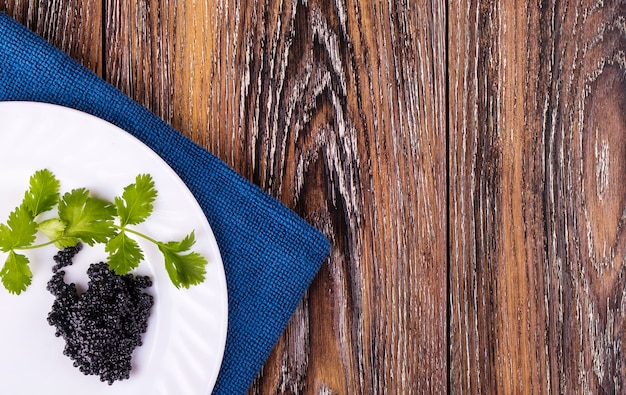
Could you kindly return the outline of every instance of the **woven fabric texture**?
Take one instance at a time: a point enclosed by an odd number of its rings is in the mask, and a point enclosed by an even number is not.
[[[329,252],[329,243],[323,235],[282,204],[242,177],[213,155],[184,136],[146,109],[8,16],[0,12],[0,100],[45,102],[73,108],[97,116],[129,132],[161,156],[188,186],[203,209],[217,240],[223,260],[228,285],[229,307],[228,333],[224,357],[214,394],[241,394],[245,392],[264,363],[310,283]]]

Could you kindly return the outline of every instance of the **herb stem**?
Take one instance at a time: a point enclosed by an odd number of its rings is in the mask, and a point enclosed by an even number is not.
[[[55,243],[60,240],[60,238],[56,238],[58,239],[47,241],[49,242],[42,243],[40,244],[27,246],[18,248],[14,248],[14,250],[30,250],[39,248],[47,246]]]
[[[135,230],[124,227],[125,226],[114,225],[115,227],[123,232],[127,232],[133,234],[134,234],[147,240],[157,245],[159,245],[162,243],[142,233]]]

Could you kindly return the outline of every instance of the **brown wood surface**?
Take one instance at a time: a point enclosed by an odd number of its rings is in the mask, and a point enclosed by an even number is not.
[[[103,67],[102,54],[103,43],[102,14],[102,0],[66,1],[24,0],[0,0],[0,11],[5,12],[33,31],[43,37],[91,70],[101,75]]]
[[[203,2],[90,0],[85,2],[0,0],[0,8],[96,72],[212,152],[322,230],[334,244],[331,253],[249,393],[261,393],[618,393],[626,391],[625,339],[626,277],[626,2],[622,1],[455,1],[295,0],[265,1],[215,0]]]
[[[449,15],[450,129],[450,335],[450,388],[472,393],[622,393],[626,391],[625,339],[626,291],[626,187],[626,3],[622,1],[490,2],[463,1],[450,3]]]

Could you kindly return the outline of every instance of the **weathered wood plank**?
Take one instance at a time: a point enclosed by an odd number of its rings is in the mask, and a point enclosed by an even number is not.
[[[443,31],[438,38],[418,28],[417,14],[386,8],[380,9],[369,3],[311,3],[282,2],[268,8],[260,3],[245,18],[253,30],[234,40],[246,46],[243,78],[239,90],[247,102],[237,124],[252,131],[251,157],[265,162],[251,172],[256,181],[289,203],[295,186],[301,185],[299,166],[308,157],[322,159],[308,165],[322,175],[319,182],[326,190],[310,208],[327,206],[331,215],[327,232],[335,244],[333,256],[312,289],[310,299],[302,307],[302,323],[293,322],[252,392],[297,391],[348,393],[366,393],[377,390],[400,391],[445,388],[445,311],[441,300],[445,267],[444,235],[445,219],[430,210],[443,209],[445,180],[436,180],[429,171],[443,164],[432,156],[443,155],[444,119],[425,105],[432,94],[442,105],[442,80],[435,75],[421,73],[419,67],[440,67],[443,56]],[[293,155],[271,140],[303,140]],[[420,39],[428,44],[422,59],[405,46],[407,38],[416,50]],[[422,221],[405,234],[397,223],[411,223]],[[418,281],[418,271],[432,264],[433,270]],[[419,347],[423,347],[424,360],[418,364]],[[307,133],[313,144],[301,145]],[[312,305],[322,313],[318,317],[313,315]],[[390,83],[401,77],[407,84]],[[285,108],[287,117],[282,119],[279,109]],[[290,169],[290,161],[297,161],[296,169]],[[423,152],[424,163],[419,163],[419,152]],[[303,189],[299,194],[306,196],[312,193]],[[426,141],[433,139],[432,152]],[[419,96],[418,88],[428,92]],[[424,198],[420,207],[418,194]],[[318,300],[328,302],[320,306]]]
[[[219,0],[207,3],[153,1],[139,4],[107,1],[107,79],[229,163],[234,168],[291,207],[325,232],[332,241],[334,250],[252,389],[251,393],[296,392],[348,393],[446,391],[446,300],[445,55],[445,19],[443,2],[415,4],[405,1],[384,4],[368,1],[314,1],[243,2],[235,0]]]
[[[148,108],[201,145],[208,145],[208,112],[210,96],[212,57],[219,56],[212,51],[213,28],[216,24],[215,11],[211,2],[193,2],[161,1],[131,2],[107,0],[105,4],[106,36],[105,40],[106,56],[106,79],[134,99]]]
[[[507,3],[463,1],[450,4],[450,208],[451,388],[454,392],[619,393],[625,390],[626,369],[623,362],[626,304],[625,286],[626,240],[626,146],[626,85],[624,51],[626,47],[625,8],[624,1],[514,2]]]
[[[215,47],[222,56],[212,68],[225,74],[216,74],[215,92],[234,92],[224,106],[214,106],[212,119],[227,119],[225,140],[238,142],[231,155],[243,152],[241,171],[325,231],[334,244],[332,255],[250,393],[346,393],[446,391],[445,318],[445,152],[444,31],[429,26],[444,26],[443,4],[411,4],[405,2],[383,5],[373,2],[325,2],[309,1],[248,2],[218,1],[219,20],[228,21],[228,15],[240,16],[221,26]]]
[[[66,1],[62,0],[50,1],[2,0],[0,4],[0,11],[4,12],[44,38],[82,64],[99,75],[102,75],[102,14],[101,1],[97,0],[75,1]]]

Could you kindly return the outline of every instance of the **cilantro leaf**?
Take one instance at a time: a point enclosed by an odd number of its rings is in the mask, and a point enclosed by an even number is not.
[[[12,294],[19,294],[26,289],[31,282],[32,273],[28,265],[29,261],[26,256],[11,251],[8,256],[6,261],[0,272],[0,278],[5,288]]]
[[[195,232],[192,231],[190,234],[185,237],[182,241],[178,242],[171,242],[167,243],[168,245],[173,251],[178,252],[182,252],[187,251],[191,249],[195,243]]]
[[[136,177],[135,183],[125,187],[121,198],[117,196],[114,200],[117,209],[117,213],[120,219],[120,224],[122,227],[129,224],[135,225],[144,222],[148,216],[152,213],[153,207],[153,203],[157,195],[157,192],[154,186],[154,182],[149,174],[141,174]]]
[[[136,241],[128,237],[124,231],[122,231],[108,241],[105,247],[105,251],[109,253],[108,258],[108,263],[110,268],[120,275],[125,274],[136,268],[144,257],[144,256],[140,247]]]
[[[203,256],[196,252],[185,253],[192,247],[195,242],[194,231],[187,236],[180,242],[158,243],[158,247],[164,256],[165,266],[169,276],[174,285],[178,288],[182,287],[187,288],[191,285],[195,285],[204,281],[206,271],[205,267],[208,262]]]
[[[51,240],[52,240],[57,248],[62,249],[74,246],[81,240],[75,237],[64,236],[66,225],[63,221],[58,218],[52,218],[42,222],[38,224],[38,229],[43,233]]]
[[[60,183],[53,174],[53,173],[46,169],[43,169],[35,172],[30,178],[30,186],[24,197],[23,203],[31,212],[34,217],[53,208],[57,204],[59,197],[59,193]]]
[[[58,209],[59,218],[66,223],[66,228],[64,234],[65,237],[75,238],[80,239],[87,244],[92,246],[96,243],[103,243],[115,235],[115,230],[113,222],[113,218],[115,214],[115,207],[110,203],[104,200],[89,196],[89,191],[83,188],[75,189],[65,194],[60,201]]]
[[[61,238],[66,227],[66,224],[58,218],[52,218],[47,220],[43,221],[38,225],[38,229],[43,233],[51,240],[55,240]]]
[[[73,247],[77,245],[81,240],[80,238],[74,237],[65,236],[58,239],[54,242],[54,246],[60,249],[64,249],[69,247]]]
[[[153,179],[149,174],[138,174],[134,183],[127,186],[121,196],[115,198],[113,203],[91,196],[89,191],[84,188],[75,189],[60,196],[60,183],[50,170],[45,169],[35,172],[30,178],[29,188],[25,193],[22,203],[10,214],[6,223],[0,225],[0,250],[9,254],[0,271],[0,280],[10,293],[19,294],[31,284],[32,274],[27,256],[15,252],[18,250],[38,248],[54,243],[59,249],[73,246],[82,241],[91,246],[97,243],[105,243],[105,250],[108,254],[109,267],[119,274],[125,274],[137,267],[144,258],[144,254],[137,241],[129,237],[129,233],[139,236],[157,245],[163,255],[166,269],[171,280],[177,288],[186,288],[200,283],[205,280],[207,260],[200,254],[191,250],[195,242],[195,235],[193,231],[181,241],[161,242],[126,226],[143,223],[152,213],[157,193]],[[50,210],[58,205],[58,217],[44,220],[38,223],[35,219],[40,214]],[[38,231],[47,236],[51,242],[34,245]],[[119,226],[114,222],[114,218],[119,218]]]
[[[0,224],[0,249],[5,252],[18,248],[30,246],[35,240],[37,229],[37,225],[34,220],[33,216],[29,209],[24,205],[20,205],[10,214],[6,225],[4,224]]]

